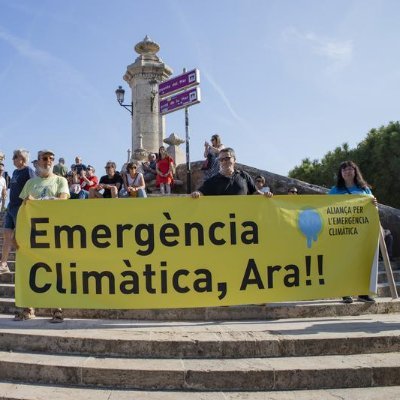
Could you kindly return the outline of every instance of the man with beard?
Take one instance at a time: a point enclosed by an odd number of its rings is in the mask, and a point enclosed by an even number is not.
[[[47,149],[38,152],[37,169],[38,176],[27,181],[20,194],[20,197],[24,202],[32,200],[66,200],[70,197],[68,184],[66,178],[53,174],[54,155],[53,151]],[[21,321],[34,318],[35,316],[33,308],[27,308],[22,311],[17,313],[16,312],[15,321]],[[53,316],[50,322],[63,322],[62,309],[55,309],[53,312]]]

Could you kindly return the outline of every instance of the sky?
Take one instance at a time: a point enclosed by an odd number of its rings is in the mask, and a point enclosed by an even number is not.
[[[178,75],[185,69],[200,69],[202,102],[189,108],[191,161],[202,160],[204,148],[203,143],[217,132],[226,146],[235,148],[238,162],[285,176],[305,158],[320,159],[329,151],[346,142],[354,148],[371,130],[399,119],[400,48],[400,1],[394,0],[149,0],[0,0],[0,150],[6,154],[6,170],[12,171],[12,150],[19,148],[29,149],[33,161],[39,149],[50,148],[70,166],[79,154],[85,163],[93,165],[101,176],[106,162],[111,159],[120,167],[126,160],[131,141],[131,120],[128,112],[118,105],[114,91],[121,84],[126,91],[126,100],[130,101],[129,86],[122,80],[127,68],[137,57],[133,47],[147,35],[160,45],[159,57]],[[185,138],[184,114],[182,110],[166,115],[166,137],[173,133]]]

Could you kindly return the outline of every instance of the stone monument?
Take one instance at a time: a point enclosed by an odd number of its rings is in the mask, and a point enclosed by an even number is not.
[[[132,112],[132,159],[142,160],[147,156],[148,152],[158,152],[159,147],[163,145],[163,140],[165,136],[165,117],[160,114],[159,107],[158,84],[163,81],[167,80],[173,72],[171,68],[165,64],[157,54],[160,49],[159,45],[147,36],[142,41],[136,44],[135,50],[139,55],[133,64],[129,65],[123,78],[130,86],[132,93],[132,103],[133,107]]]

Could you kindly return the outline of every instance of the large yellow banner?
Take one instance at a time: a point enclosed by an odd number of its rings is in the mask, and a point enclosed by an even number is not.
[[[377,210],[368,196],[276,196],[271,199],[260,196],[232,196],[188,198],[107,199],[79,201],[29,201],[20,208],[17,223],[16,300],[17,306],[32,307],[96,308],[111,309],[202,307],[328,298],[371,293],[370,288],[371,272],[376,256],[379,222]]]

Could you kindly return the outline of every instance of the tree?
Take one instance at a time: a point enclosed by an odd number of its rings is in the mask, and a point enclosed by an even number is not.
[[[289,172],[289,177],[299,179],[314,184],[322,186],[329,187],[335,184],[335,179],[340,163],[345,160],[353,160],[359,165],[364,177],[371,186],[374,194],[381,203],[389,205],[393,207],[400,208],[400,121],[395,122],[390,122],[387,126],[383,126],[378,129],[371,129],[364,140],[359,143],[355,149],[350,149],[348,144],[344,143],[341,147],[337,147],[334,151],[329,151],[320,161],[316,160],[311,162],[308,158],[302,160],[301,166],[297,166]]]

